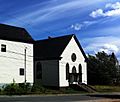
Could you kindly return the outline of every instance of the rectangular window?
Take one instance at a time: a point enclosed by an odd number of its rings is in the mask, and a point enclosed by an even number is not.
[[[24,75],[24,68],[20,68],[20,75]]]
[[[1,44],[1,52],[6,52],[6,45],[5,44]]]

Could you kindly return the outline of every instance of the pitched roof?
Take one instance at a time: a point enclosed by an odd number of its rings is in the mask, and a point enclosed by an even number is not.
[[[70,34],[72,35],[67,35],[59,37],[53,38],[51,38],[43,40],[36,41],[35,45],[34,46],[34,50],[35,60],[40,60],[55,59],[60,59],[60,56],[68,44],[72,37],[74,37],[76,42],[78,45],[83,54],[83,55],[85,58],[85,59],[87,58],[79,42],[74,34]]]
[[[28,43],[32,43],[34,41],[27,31],[23,28],[12,26],[4,24],[0,24],[0,39],[14,41],[24,42]]]

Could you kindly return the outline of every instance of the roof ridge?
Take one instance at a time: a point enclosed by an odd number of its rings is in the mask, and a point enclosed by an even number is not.
[[[27,31],[25,28],[13,26],[5,24],[1,24],[0,22],[0,39],[13,41],[24,42],[29,43],[33,43],[34,39],[32,37]]]
[[[59,58],[62,53],[68,44],[71,39],[72,39],[73,35],[74,34],[68,34],[70,35],[66,35],[53,38],[42,40],[36,41],[36,43],[34,47],[35,47],[34,53],[37,55],[34,55],[40,57],[38,58],[42,60],[45,59],[54,59]],[[40,50],[41,53],[39,53]]]
[[[11,27],[15,28],[24,29],[23,27],[20,27],[12,25],[0,23],[0,25]]]
[[[48,36],[48,38],[39,40],[36,40],[36,42],[49,40],[52,39],[57,39],[65,37],[71,36],[71,37],[75,35],[76,34],[68,34],[70,35],[66,35],[54,37]]]

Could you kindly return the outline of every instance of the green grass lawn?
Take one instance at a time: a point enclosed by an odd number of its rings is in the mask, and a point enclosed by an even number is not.
[[[113,86],[101,85],[94,85],[96,86],[91,86],[96,89],[97,92],[120,92],[120,86]]]
[[[54,89],[44,87],[39,85],[35,85],[31,87],[30,86],[26,87],[26,91],[25,91],[23,86],[18,86],[18,84],[14,84],[16,83],[12,84],[11,84],[4,88],[0,90],[0,95],[15,95],[30,94],[82,94],[89,93],[82,90],[76,88],[76,89],[70,87],[66,88]],[[91,86],[99,93],[105,93],[116,92],[120,92],[120,86],[100,85],[93,85],[95,86]]]

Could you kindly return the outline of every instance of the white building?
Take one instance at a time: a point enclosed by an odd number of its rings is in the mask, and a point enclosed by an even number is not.
[[[60,87],[67,87],[71,84],[74,84],[83,83],[87,84],[87,64],[86,62],[87,58],[78,40],[74,34],[53,38],[51,38],[34,42],[34,41],[25,29],[23,28],[16,27],[2,24],[0,24],[0,85],[12,83],[14,81],[17,83],[22,83],[26,82],[32,84],[34,79],[36,83],[37,82],[41,82],[40,83],[45,86]],[[34,43],[34,47],[33,49],[33,45]],[[34,51],[34,56],[33,54]],[[34,67],[33,65],[34,62]]]
[[[46,39],[44,40],[36,41],[36,42],[34,46],[34,52],[35,60],[34,58],[35,64],[35,71],[34,76],[35,82],[40,82],[42,85],[46,86],[57,87],[66,87],[70,85],[68,84],[74,84],[83,83],[87,84],[87,65],[86,61],[87,59],[85,54],[78,40],[75,35],[68,35],[60,37],[59,37]]]
[[[32,45],[33,39],[31,37],[24,28],[15,27],[7,25],[1,24],[0,25],[0,82],[1,86],[3,84],[12,83],[13,81],[13,80],[17,83],[24,83],[25,81],[29,83],[33,83],[33,43]]]

